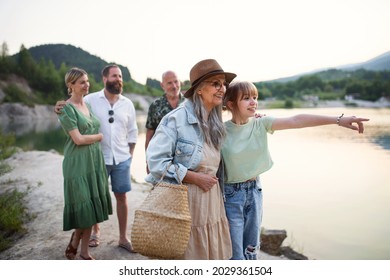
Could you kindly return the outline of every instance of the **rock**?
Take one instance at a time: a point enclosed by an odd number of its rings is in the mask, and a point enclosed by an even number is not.
[[[132,93],[123,93],[123,97],[124,96],[130,99],[134,104],[135,107],[137,102],[140,108],[137,109],[137,113],[141,113],[139,112],[141,111],[147,114],[150,105],[156,98],[157,97],[148,96]]]
[[[261,233],[261,250],[266,253],[270,255],[283,257],[287,259],[294,260],[307,260],[309,258],[295,251],[289,246],[281,246],[287,235],[285,230],[271,230],[263,229]]]
[[[285,230],[271,230],[263,229],[260,236],[261,240],[261,250],[271,255],[277,256],[281,255],[281,246],[284,240],[287,236],[287,234]]]
[[[280,247],[282,255],[291,260],[307,260],[309,259],[305,256],[295,251],[290,247],[286,246]]]
[[[31,107],[20,103],[4,103],[0,105],[0,119],[21,120],[25,120],[23,121],[34,119],[39,119],[58,118],[54,112],[54,106],[48,105],[35,105]]]

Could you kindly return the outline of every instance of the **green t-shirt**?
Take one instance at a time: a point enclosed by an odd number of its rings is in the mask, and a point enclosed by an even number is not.
[[[274,118],[266,116],[261,118],[251,118],[248,123],[242,125],[238,125],[230,121],[225,122],[226,131],[227,135],[222,147],[222,154],[225,165],[225,183],[236,183],[243,182],[255,177],[271,168],[273,164],[268,147],[267,132],[271,134],[274,132],[271,129]]]

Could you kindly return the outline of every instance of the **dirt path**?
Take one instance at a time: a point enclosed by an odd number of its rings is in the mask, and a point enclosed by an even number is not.
[[[63,156],[55,152],[30,151],[32,152],[21,152],[14,155],[5,162],[14,168],[12,171],[0,178],[1,182],[16,179],[20,180],[16,185],[19,190],[24,191],[30,185],[32,188],[27,197],[27,203],[28,211],[37,216],[27,226],[28,233],[23,238],[19,239],[13,247],[1,253],[0,254],[0,259],[15,260],[65,260],[64,251],[69,241],[71,233],[70,231],[66,232],[62,231],[63,189],[62,166]],[[91,249],[91,253],[96,259],[103,260],[136,260],[149,259],[139,254],[130,254],[125,250],[117,246],[118,238],[118,225],[115,208],[115,197],[112,195],[114,213],[109,220],[101,224],[101,241],[100,246]],[[151,187],[146,184],[132,183],[132,191],[128,193],[129,209],[129,234],[133,223],[134,211],[142,203]],[[282,259],[261,252],[260,259]]]

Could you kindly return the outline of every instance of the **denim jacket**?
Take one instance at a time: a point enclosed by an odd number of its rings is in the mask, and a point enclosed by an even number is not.
[[[200,130],[197,117],[195,115],[192,101],[186,100],[183,104],[164,116],[156,130],[154,135],[149,143],[146,153],[146,157],[148,166],[150,172],[144,180],[154,185],[161,179],[168,166],[169,167],[164,177],[164,181],[176,184],[182,182],[188,170],[195,170],[202,160],[204,139]],[[223,164],[221,164],[217,175],[220,180],[221,188],[223,179]],[[178,169],[178,175],[176,172],[175,164]]]

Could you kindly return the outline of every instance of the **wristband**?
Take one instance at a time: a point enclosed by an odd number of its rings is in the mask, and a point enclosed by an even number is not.
[[[338,118],[337,116],[336,123],[336,124],[340,126],[340,122],[341,118],[345,115],[344,114],[343,112]]]

